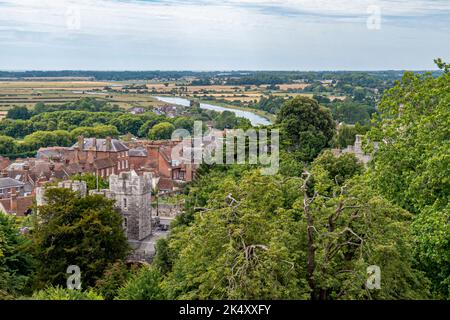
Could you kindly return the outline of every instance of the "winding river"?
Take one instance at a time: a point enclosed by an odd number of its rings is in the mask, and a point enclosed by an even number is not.
[[[249,111],[247,111],[219,106],[205,103],[200,103],[200,108],[210,110],[221,112],[225,111],[229,111],[235,113],[239,117],[245,118],[249,120],[253,126],[265,125],[269,125],[272,123],[268,119]],[[165,102],[171,104],[175,104],[187,107],[191,106],[190,105],[190,100],[178,97],[170,97],[156,96],[154,97],[160,101]]]

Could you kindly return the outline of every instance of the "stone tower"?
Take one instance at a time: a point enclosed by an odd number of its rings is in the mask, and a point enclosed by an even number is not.
[[[128,240],[142,240],[152,234],[151,196],[152,186],[152,173],[145,173],[141,177],[133,170],[129,172],[122,172],[118,175],[111,175],[109,178],[109,190],[95,191],[91,191],[91,194],[102,194],[115,201],[115,205],[122,213],[124,220],[124,227]]]

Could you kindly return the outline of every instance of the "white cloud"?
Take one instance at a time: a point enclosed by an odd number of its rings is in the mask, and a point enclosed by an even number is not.
[[[104,62],[105,67],[118,65],[122,68],[199,68],[214,69],[218,67],[280,67],[297,66],[297,68],[337,66],[348,61],[348,66],[359,61],[358,67],[370,59],[371,66],[377,58],[381,63],[386,60],[379,52],[389,52],[392,47],[403,45],[404,50],[397,49],[397,54],[419,59],[422,50],[449,49],[442,37],[442,26],[449,28],[450,5],[448,0],[425,1],[421,0],[296,0],[178,0],[144,1],[107,0],[0,0],[0,52],[0,67],[21,68],[27,63],[32,64],[45,59],[46,66],[52,66],[53,61],[62,61],[59,68],[68,68],[72,65],[81,67],[91,62],[94,67]],[[367,9],[368,5],[380,5],[383,18],[382,32],[372,34],[366,29]],[[68,8],[74,8],[80,12],[80,28],[70,28],[72,17],[67,18]],[[437,27],[436,15],[441,15],[441,27]],[[427,52],[426,61],[432,61],[435,56]],[[424,22],[433,26],[426,29],[421,26]],[[419,50],[415,48],[422,43],[427,43]],[[401,29],[412,25],[413,30]]]
[[[197,31],[197,27],[216,28],[239,25],[259,27],[268,21],[264,16],[272,12],[274,16],[295,15],[311,15],[316,21],[320,21],[320,16],[325,16],[345,19],[349,22],[352,18],[358,21],[367,17],[367,8],[371,5],[379,5],[384,17],[401,17],[446,14],[450,17],[450,5],[448,0],[436,0],[432,1],[418,0],[341,0],[226,0],[221,2],[210,0],[184,1],[183,0],[173,1],[166,0],[156,1],[79,0],[78,0],[3,0],[0,4],[0,29],[25,30],[47,32],[66,32],[67,14],[68,8],[78,8],[81,14],[81,27],[80,32],[95,34],[99,32],[124,34],[135,31],[146,32],[145,29],[159,26],[170,29],[181,28],[186,31]]]
[[[377,5],[383,8],[383,13],[392,16],[403,16],[424,15],[445,12],[450,13],[450,5],[448,0],[228,0],[228,2],[235,4],[248,4],[252,5],[277,7],[315,14],[332,15],[365,15],[368,6]]]

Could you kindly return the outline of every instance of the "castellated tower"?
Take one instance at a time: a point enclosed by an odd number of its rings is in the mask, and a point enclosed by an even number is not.
[[[152,181],[152,173],[145,173],[141,177],[133,170],[129,172],[122,172],[118,175],[113,174],[109,178],[109,189],[101,190],[90,190],[90,194],[102,195],[115,201],[115,206],[122,214],[124,221],[124,230],[129,241],[130,240],[139,241],[144,239],[152,234],[152,212],[151,203]],[[46,188],[66,188],[78,192],[81,197],[87,196],[87,186],[85,181],[65,181],[59,182],[57,186],[42,187],[36,188],[36,199],[38,207],[46,204],[45,195]]]
[[[115,201],[115,205],[122,213],[124,220],[124,227],[128,240],[142,240],[151,235],[152,231],[151,203],[152,177],[152,173],[146,173],[141,177],[133,170],[129,172],[122,172],[118,175],[111,175],[109,178],[109,190],[91,191],[91,194],[102,194]]]
[[[114,194],[114,198],[116,201],[116,206],[120,208],[124,218],[124,226],[126,229],[128,240],[141,240],[152,234],[151,202],[152,180],[152,174],[148,173],[139,177],[133,169],[131,172],[123,172],[118,175],[112,175],[109,179],[110,186],[109,191]]]

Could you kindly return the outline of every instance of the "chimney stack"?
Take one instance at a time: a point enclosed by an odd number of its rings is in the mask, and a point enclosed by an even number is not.
[[[18,203],[17,199],[17,195],[18,194],[14,193],[11,195],[10,202],[10,211],[13,213],[18,214],[17,210],[18,208],[17,201]]]
[[[82,135],[78,137],[78,143],[77,143],[78,145],[77,146],[79,150],[83,150],[84,148],[84,138]]]
[[[106,150],[109,151],[112,149],[112,139],[109,135],[106,139]]]

